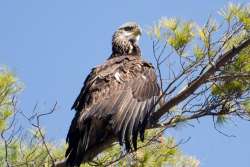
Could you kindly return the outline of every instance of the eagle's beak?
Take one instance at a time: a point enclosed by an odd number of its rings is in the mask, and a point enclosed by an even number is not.
[[[135,39],[135,43],[138,45],[141,34],[142,34],[140,29],[139,28],[135,30],[133,36],[134,34]]]
[[[138,44],[140,37],[142,33],[141,34],[141,29],[140,28],[136,28],[132,30],[129,37],[129,42],[130,40],[133,44],[134,43]]]
[[[137,28],[135,29],[133,34],[136,36],[141,36],[142,32],[141,34],[141,29],[139,28]]]

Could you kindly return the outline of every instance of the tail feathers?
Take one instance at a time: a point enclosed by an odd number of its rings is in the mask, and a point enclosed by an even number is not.
[[[102,128],[100,127],[104,127],[100,124],[96,124],[97,121],[90,120],[92,121],[85,122],[84,126],[80,129],[75,127],[70,128],[70,130],[67,137],[68,147],[65,156],[67,160],[66,159],[66,164],[71,167],[72,166],[76,167],[75,166],[79,167],[81,163],[90,161],[99,153],[103,150],[105,143],[102,142],[106,141],[107,136],[108,136],[106,131]]]
[[[69,145],[66,151],[65,157],[67,158],[66,163],[67,165],[71,167],[76,166],[78,167],[85,159],[85,161],[87,160],[86,153],[88,151],[90,143],[90,139],[89,132],[90,134],[89,127],[87,126],[85,126],[82,131],[77,130],[70,136],[68,136],[68,141]]]

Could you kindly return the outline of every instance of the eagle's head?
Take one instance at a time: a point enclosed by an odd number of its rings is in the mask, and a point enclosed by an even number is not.
[[[130,54],[139,55],[141,54],[136,52],[140,52],[138,45],[138,41],[140,37],[141,33],[141,29],[139,25],[137,23],[133,22],[127,22],[118,28],[116,32],[114,34],[112,40],[112,47],[113,55],[128,55]]]

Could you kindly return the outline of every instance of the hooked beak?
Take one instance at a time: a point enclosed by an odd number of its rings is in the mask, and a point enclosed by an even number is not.
[[[133,43],[138,44],[139,40],[140,37],[142,33],[141,34],[141,29],[140,28],[136,28],[132,33],[133,37],[129,40]]]
[[[136,28],[134,31],[133,35],[137,36],[141,36],[142,33],[140,28]]]

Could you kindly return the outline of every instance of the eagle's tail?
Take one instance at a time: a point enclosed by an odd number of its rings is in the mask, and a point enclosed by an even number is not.
[[[95,124],[100,121],[91,120],[85,121],[83,127],[80,128],[76,126],[75,127],[76,123],[74,119],[73,118],[72,123],[69,132],[67,136],[68,147],[66,151],[65,158],[66,156],[66,164],[71,167],[75,166],[79,167],[81,163],[88,162],[92,160],[99,153],[112,144],[113,140],[114,139],[108,140],[107,137],[107,133],[104,129],[100,128],[103,127],[103,124]]]

